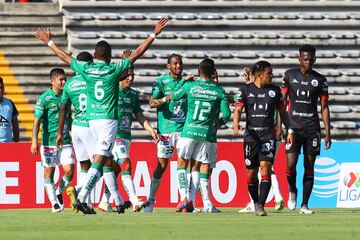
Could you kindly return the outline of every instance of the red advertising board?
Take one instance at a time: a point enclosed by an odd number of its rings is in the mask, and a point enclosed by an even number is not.
[[[40,162],[40,156],[32,156],[30,152],[30,144],[26,143],[2,143],[0,147],[0,208],[34,208],[51,207],[44,190],[43,182],[43,168]],[[217,165],[211,177],[211,183],[212,201],[219,207],[238,207],[243,206],[250,200],[247,192],[246,175],[243,153],[243,142],[220,142],[218,145],[218,157]],[[149,142],[134,142],[131,146],[132,174],[136,191],[139,196],[145,199],[149,190],[152,174],[157,165],[156,152],[156,144]],[[164,175],[156,197],[156,207],[175,207],[178,200],[178,195],[176,183],[176,157],[172,158]],[[284,199],[287,199],[287,186],[285,170],[286,165],[284,151],[284,146],[282,145],[278,153],[274,168],[277,174],[279,182]],[[92,195],[94,203],[99,202],[102,192],[102,180],[100,181]],[[128,198],[122,186],[118,186],[124,199]],[[59,181],[61,174],[61,170],[56,172],[55,177],[55,182]],[[77,179],[77,174],[75,174],[74,179],[71,185],[76,185]],[[197,202],[201,207],[201,197],[198,195]],[[65,197],[66,207],[69,200]],[[271,191],[269,199],[273,196]],[[78,167],[75,172],[79,172]],[[269,205],[274,205],[270,201]]]

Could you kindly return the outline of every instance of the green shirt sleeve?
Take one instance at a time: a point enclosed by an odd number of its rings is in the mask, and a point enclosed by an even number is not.
[[[219,123],[222,125],[226,124],[230,118],[231,114],[231,112],[229,106],[228,100],[226,94],[223,94],[223,96],[221,100],[220,107],[220,111],[222,112],[222,116],[219,120]]]
[[[186,87],[187,85],[182,82],[185,80],[181,80],[175,88],[173,93],[172,96],[171,100],[173,101],[177,101],[186,96]]]
[[[116,63],[115,67],[116,71],[119,75],[121,74],[130,68],[132,65],[130,61],[130,59],[128,56],[127,58]]]
[[[68,82],[65,83],[67,84],[65,84],[61,99],[61,103],[64,104],[68,104],[70,103],[70,99],[68,93]]]
[[[73,58],[70,63],[70,68],[74,71],[80,74],[83,74],[85,70],[85,67],[88,63],[89,62],[79,61],[77,59]]]
[[[156,98],[154,99],[158,99],[164,97],[164,94],[162,90],[162,85],[160,81],[158,80],[156,80],[153,85],[152,88],[152,92],[151,97]]]
[[[44,99],[40,96],[36,102],[34,114],[34,117],[38,119],[41,119],[44,113],[45,107],[45,103]]]

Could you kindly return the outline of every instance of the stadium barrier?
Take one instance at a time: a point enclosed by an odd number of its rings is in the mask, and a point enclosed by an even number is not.
[[[360,155],[356,153],[360,146],[360,142],[335,142],[329,151],[322,150],[322,155],[318,157],[315,167],[315,183],[310,202],[310,207],[360,207]],[[44,190],[43,168],[40,161],[40,156],[31,156],[29,143],[1,143],[0,148],[0,209],[11,208],[41,208],[50,206]],[[218,147],[218,159],[217,166],[212,173],[211,180],[212,201],[219,207],[238,207],[243,206],[250,200],[247,191],[245,165],[243,159],[243,142],[219,142]],[[131,149],[131,156],[133,167],[132,175],[134,180],[136,191],[140,197],[145,198],[148,194],[152,174],[157,164],[156,155],[156,144],[149,142],[133,142]],[[156,207],[175,207],[178,200],[178,196],[176,184],[176,158],[172,158],[167,170],[163,177],[157,196]],[[281,144],[274,167],[278,177],[282,195],[286,200],[288,196],[288,190],[285,171],[286,165],[284,146]],[[297,185],[299,189],[298,205],[302,197],[302,180],[303,170],[302,156],[299,157]],[[103,185],[101,179],[92,194],[93,202],[98,203],[100,199]],[[268,198],[268,206],[273,206],[273,194],[271,191]],[[57,169],[54,179],[57,183],[62,172]],[[127,199],[124,189],[120,186],[121,195]],[[198,193],[197,202],[201,207],[201,198]],[[71,185],[76,185],[77,173]],[[65,197],[66,207],[69,199]],[[76,171],[79,172],[79,166]]]

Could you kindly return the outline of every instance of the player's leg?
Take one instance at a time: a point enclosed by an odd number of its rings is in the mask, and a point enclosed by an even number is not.
[[[261,216],[266,216],[267,214],[264,208],[266,201],[268,195],[271,187],[271,174],[272,162],[267,160],[261,160],[260,163],[260,168],[261,178],[260,187],[259,200],[258,209],[255,205],[255,211],[256,215]]]
[[[271,178],[272,188],[274,193],[275,201],[275,210],[277,211],[281,211],[284,207],[284,201],[280,191],[280,186],[275,172],[273,167],[272,166],[271,173]],[[275,146],[275,160],[278,153],[278,151],[280,147],[281,142],[277,140],[276,139]]]
[[[64,174],[61,179],[57,189],[56,188],[56,193],[58,200],[59,203],[62,209],[64,208],[63,199],[63,193],[68,186],[69,186],[71,181],[72,181],[74,172],[74,155],[73,150],[71,145],[64,145],[61,149],[57,151],[57,155],[59,160],[59,164],[62,165],[63,170]]]
[[[188,173],[187,178],[191,178],[189,179],[191,180],[187,179],[188,180],[189,192],[188,196],[189,204],[191,205],[191,209],[187,209],[190,211],[192,211],[194,207],[194,204],[197,191],[198,188],[200,183],[200,172],[201,162],[195,161],[196,160],[192,160],[188,163],[192,162],[192,168],[191,166],[190,176]]]
[[[296,209],[297,193],[298,191],[296,185],[296,179],[297,175],[296,168],[301,148],[303,144],[303,139],[300,131],[295,131],[294,134],[294,141],[291,146],[287,144],[286,145],[286,149],[287,167],[286,171],[287,179],[289,187],[289,196],[287,204],[290,211],[291,210],[292,211]]]
[[[254,207],[259,201],[259,196],[258,192],[259,184],[259,180],[257,176],[260,164],[259,165],[258,152],[259,151],[257,143],[252,141],[244,141],[244,153],[245,163],[247,174],[247,181],[248,191],[252,201],[253,201]]]
[[[40,153],[42,164],[44,168],[44,185],[47,195],[52,207],[52,213],[61,212],[61,208],[57,200],[55,187],[54,180],[55,167],[58,165],[57,153],[56,148],[47,146],[41,146],[40,149]]]

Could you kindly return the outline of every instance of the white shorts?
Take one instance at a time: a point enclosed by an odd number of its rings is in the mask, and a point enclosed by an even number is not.
[[[95,142],[95,150],[94,154],[110,157],[112,155],[111,151],[113,147],[115,136],[117,131],[117,127],[118,121],[114,119],[98,119],[94,120],[90,120],[89,122],[90,130]]]
[[[93,138],[89,127],[87,127],[72,125],[72,140],[76,158],[79,162],[85,161],[90,159],[92,163],[95,147],[95,141]]]
[[[71,145],[65,145],[60,149],[59,149],[55,146],[45,146],[41,145],[40,148],[40,152],[42,164],[43,167],[57,167],[55,166],[74,164],[74,157],[73,150]]]
[[[174,154],[174,149],[176,148],[177,142],[181,135],[181,132],[172,132],[174,133],[169,133],[161,134],[160,136],[160,140],[157,144],[157,157],[160,158],[167,158],[167,159],[173,156]]]
[[[216,167],[217,153],[217,143],[210,143],[210,144],[208,152],[208,156],[210,168],[212,169]]]
[[[114,159],[117,163],[122,164],[124,160],[124,158],[128,158],[130,157],[129,152],[130,154],[130,141],[126,139],[118,138],[116,138],[115,141],[114,146],[112,150],[112,154],[114,155]]]
[[[198,140],[187,138],[180,138],[178,144],[178,156],[184,159],[189,160],[193,159],[194,160],[207,164],[209,164],[208,151],[209,153],[210,142]]]

